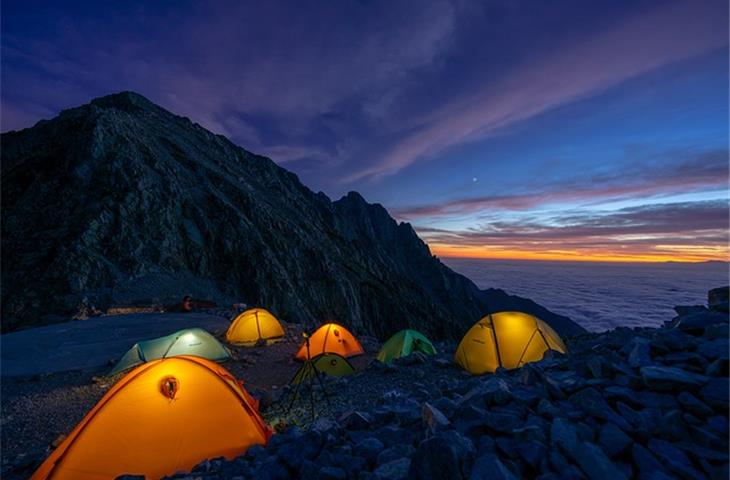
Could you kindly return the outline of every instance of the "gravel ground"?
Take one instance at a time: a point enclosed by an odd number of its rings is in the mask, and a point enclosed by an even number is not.
[[[3,377],[1,384],[2,401],[0,410],[2,478],[25,478],[47,455],[51,446],[60,436],[68,434],[114,383],[124,376],[102,377],[106,369],[79,371],[19,377]],[[283,417],[283,407],[271,399],[287,400],[288,384],[302,364],[292,358],[302,343],[302,328],[296,324],[285,324],[287,334],[282,341],[269,346],[261,345],[249,348],[229,346],[233,359],[223,364],[236,378],[240,379],[251,394],[262,399],[262,412],[267,420],[274,422]],[[333,392],[330,401],[335,411],[342,411],[353,405],[366,405],[384,391],[387,383],[367,380],[360,385],[361,380],[372,377],[365,372],[357,382],[338,382],[338,388],[327,388]],[[359,339],[367,353],[350,360],[358,372],[365,370],[381,345],[372,338],[364,337]],[[303,424],[310,420],[308,397],[301,397],[288,417],[288,423]],[[327,402],[319,395],[316,404],[318,410]],[[218,333],[218,338],[224,343],[223,333]]]

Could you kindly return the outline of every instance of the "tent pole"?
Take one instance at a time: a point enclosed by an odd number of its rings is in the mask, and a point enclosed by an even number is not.
[[[491,328],[495,345],[495,349],[499,366],[503,368],[499,346],[498,338],[496,332],[496,326],[494,322],[492,317],[492,313],[489,313],[488,315]]]

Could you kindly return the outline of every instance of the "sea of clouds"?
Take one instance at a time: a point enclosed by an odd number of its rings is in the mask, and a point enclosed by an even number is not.
[[[728,284],[728,263],[685,264],[681,263],[659,263],[645,264],[573,262],[514,261],[447,258],[441,260],[456,271],[468,277],[481,288],[501,288],[508,293],[529,298],[555,312],[569,317],[590,331],[601,331],[621,326],[658,326],[676,315],[672,308],[676,305],[704,305],[707,301],[707,290]]]

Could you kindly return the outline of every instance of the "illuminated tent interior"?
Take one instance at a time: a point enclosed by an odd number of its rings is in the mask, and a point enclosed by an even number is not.
[[[346,358],[334,353],[324,353],[312,359],[312,367],[316,369],[320,373],[331,376],[340,377],[355,373],[354,367],[350,364]],[[299,368],[291,383],[296,384],[308,379],[314,374],[313,370],[305,364]]]
[[[35,472],[31,480],[54,479],[70,479],[79,480],[113,478],[125,473],[157,478],[188,470],[204,459],[223,456],[229,459],[242,454],[253,444],[266,444],[271,433],[252,403],[251,398],[239,382],[219,365],[199,357],[189,356],[178,356],[148,362],[136,368],[114,385]]]
[[[417,351],[421,352],[428,355],[432,355],[436,353],[436,349],[426,336],[415,330],[410,329],[406,329],[398,332],[388,339],[378,352],[376,359],[386,364],[392,362],[394,359],[407,356]]]
[[[267,343],[271,343],[283,337],[285,333],[281,324],[271,313],[264,309],[260,308],[254,308],[245,311],[236,317],[232,322],[226,334],[226,341],[232,344],[246,346],[252,346],[261,341],[267,341]]]
[[[455,360],[459,365],[472,374],[480,374],[494,371],[499,367],[510,369],[517,368],[527,363],[541,360],[546,351],[553,350],[563,353],[567,351],[563,341],[551,327],[541,320],[531,315],[520,312],[500,312],[486,316],[470,328],[459,344],[455,354]]]
[[[353,334],[343,327],[334,323],[329,323],[322,326],[313,333],[309,339],[310,347],[310,354],[312,358],[323,353],[335,353],[343,357],[347,358],[359,355],[364,353],[363,348]],[[307,360],[307,348],[306,340],[297,353],[295,357],[300,360]]]
[[[169,335],[137,343],[126,353],[109,373],[108,375],[113,375],[143,363],[160,358],[182,355],[193,355],[216,361],[223,361],[230,358],[229,352],[218,340],[205,330],[199,328],[183,329],[170,335]]]

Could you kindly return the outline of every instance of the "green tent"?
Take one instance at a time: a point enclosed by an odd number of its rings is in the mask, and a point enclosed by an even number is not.
[[[349,363],[347,359],[335,353],[325,353],[314,357],[311,361],[304,364],[296,373],[291,383],[296,384],[300,383],[305,380],[310,378],[314,373],[313,368],[316,368],[318,372],[328,375],[338,377],[349,375],[355,372],[354,367]]]
[[[409,329],[405,329],[400,331],[392,336],[382,347],[378,353],[376,359],[387,364],[397,358],[407,356],[414,352],[419,351],[425,354],[430,355],[435,354],[436,350],[433,345],[424,335],[417,331]]]
[[[218,340],[205,330],[198,328],[191,328],[178,331],[170,335],[140,342],[134,345],[120,360],[108,375],[113,375],[143,363],[156,359],[181,355],[191,355],[198,356],[215,361],[222,361],[230,358],[230,353]]]

